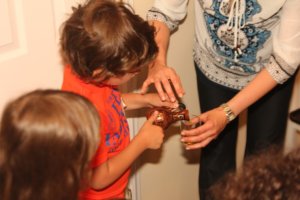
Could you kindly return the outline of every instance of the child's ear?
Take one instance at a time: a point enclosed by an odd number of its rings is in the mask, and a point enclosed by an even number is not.
[[[98,68],[97,70],[96,68],[93,72],[92,76],[95,77],[96,77],[103,72],[103,68]]]

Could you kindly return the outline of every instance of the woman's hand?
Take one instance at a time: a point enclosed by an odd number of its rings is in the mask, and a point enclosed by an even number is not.
[[[191,126],[196,125],[194,124],[200,123],[201,125],[197,127],[193,128],[189,130],[183,130],[181,133],[182,136],[181,141],[186,145],[186,149],[188,150],[192,149],[196,149],[204,147],[209,144],[212,140],[216,138],[222,130],[226,127],[227,121],[226,115],[224,111],[221,107],[219,107],[212,110],[206,112],[194,118],[193,117],[189,123],[188,121],[188,125]]]
[[[143,95],[148,105],[148,107],[164,107],[177,108],[178,106],[178,104],[177,99],[175,102],[171,102],[167,96],[165,101],[162,101],[159,95],[157,94],[159,93],[148,93],[144,95]]]
[[[173,87],[178,96],[181,97],[185,94],[180,78],[176,73],[174,69],[167,66],[156,61],[151,67],[149,67],[148,77],[147,78],[144,82],[141,89],[141,94],[145,94],[149,85],[154,84],[157,91],[162,101],[166,101],[168,99],[172,102],[176,102],[176,96],[173,90]]]

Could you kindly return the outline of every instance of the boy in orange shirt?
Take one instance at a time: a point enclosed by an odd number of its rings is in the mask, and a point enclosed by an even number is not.
[[[126,82],[139,72],[143,67],[147,67],[154,59],[158,50],[154,38],[154,28],[141,18],[133,13],[121,2],[106,0],[92,0],[74,10],[69,19],[65,22],[61,39],[62,52],[67,65],[64,71],[64,79],[62,89],[74,92],[86,97],[97,107],[101,120],[101,127],[100,134],[103,139],[92,162],[93,173],[90,188],[80,193],[81,199],[97,200],[106,199],[124,199],[124,192],[127,185],[130,173],[129,167],[145,149],[159,149],[163,141],[163,129],[152,124],[157,116],[156,112],[143,126],[135,138],[130,142],[129,127],[123,109],[135,109],[144,107],[159,106],[177,107],[178,103],[172,103],[168,101],[162,102],[156,93],[142,95],[134,93],[128,94],[122,94],[118,91],[117,86]]]

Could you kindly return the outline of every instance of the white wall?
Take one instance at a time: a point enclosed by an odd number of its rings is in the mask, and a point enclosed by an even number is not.
[[[198,194],[198,166],[199,151],[186,151],[180,141],[180,129],[177,127],[171,127],[166,133],[166,140],[161,150],[157,151],[149,151],[145,152],[139,161],[140,167],[138,171],[140,178],[141,186],[141,200],[164,200],[168,199],[177,200],[195,200],[199,199]],[[169,49],[168,60],[168,64],[174,68],[180,76],[184,87],[186,91],[186,95],[183,99],[189,110],[191,115],[196,115],[200,113],[199,109],[196,85],[196,79],[192,59],[193,27],[193,17],[194,13],[193,6],[193,1],[191,1],[189,7],[189,14],[184,23],[180,26],[179,30],[172,35]],[[146,0],[140,1],[136,0],[134,3],[134,7],[137,13],[144,17],[145,17],[147,11],[151,6],[154,0]],[[139,120],[140,125],[145,121],[144,117]]]

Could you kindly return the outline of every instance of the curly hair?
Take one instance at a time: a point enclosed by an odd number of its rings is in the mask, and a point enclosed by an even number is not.
[[[73,93],[56,90],[37,90],[32,92],[25,94],[8,104],[4,110],[2,117],[0,131],[0,194],[1,200],[31,200],[35,199],[44,200],[56,200],[77,199],[78,192],[83,186],[84,179],[87,183],[90,172],[88,165],[96,151],[99,140],[98,129],[99,131],[100,120],[97,112],[94,106],[85,98]]]
[[[70,64],[73,70],[82,79],[88,81],[93,81],[101,82],[113,76],[122,76],[128,73],[140,71],[142,67],[147,66],[157,55],[158,49],[154,39],[155,37],[155,31],[154,27],[149,25],[147,21],[132,12],[129,5],[122,2],[111,0],[90,0],[85,4],[73,9],[73,13],[66,21],[63,26],[61,38],[61,51],[66,64]],[[101,71],[95,76],[95,70]]]
[[[287,200],[295,200],[300,199],[300,148],[298,148],[286,155],[284,155],[276,148],[274,147],[269,150],[259,155],[254,156],[246,161],[241,171],[234,173],[229,173],[209,189],[210,199],[221,200]]]

